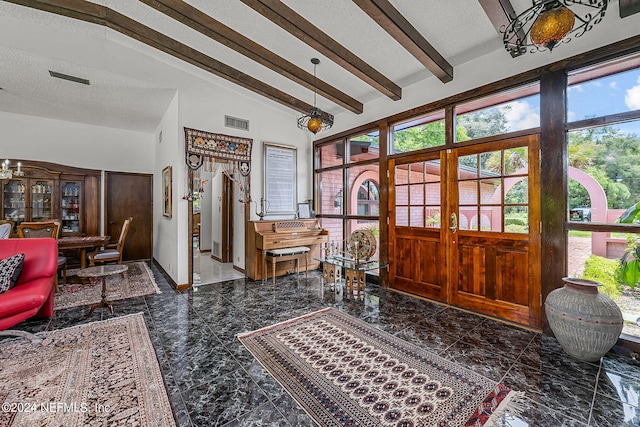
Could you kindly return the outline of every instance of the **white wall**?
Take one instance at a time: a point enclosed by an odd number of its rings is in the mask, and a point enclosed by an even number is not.
[[[181,151],[180,137],[178,127],[178,116],[179,94],[176,94],[161,121],[155,133],[154,140],[154,155],[150,155],[154,164],[154,185],[153,194],[154,202],[153,221],[154,225],[153,230],[154,258],[177,284],[189,283],[185,280],[179,281],[178,246],[178,226],[181,220],[186,222],[186,216],[180,217],[177,207],[179,203],[178,199],[182,197],[180,190],[181,177],[175,172],[180,170],[181,166],[184,162],[184,155]],[[163,216],[163,207],[162,170],[168,166],[172,166],[172,218]],[[159,142],[159,135],[162,131],[162,142]]]
[[[153,135],[119,129],[96,126],[16,114],[0,112],[0,154],[3,158],[42,161],[83,168],[113,171],[147,173],[154,173],[153,150]]]
[[[298,171],[297,194],[299,202],[312,197],[312,174],[310,173],[312,161],[311,141],[308,133],[297,128],[295,112],[281,109],[270,101],[259,98],[242,89],[230,86],[221,81],[221,86],[196,87],[181,91],[179,99],[179,129],[182,147],[184,151],[184,134],[183,127],[253,139],[251,173],[251,199],[259,201],[263,194],[263,141],[292,146],[297,148]],[[239,202],[240,196],[234,185],[234,252],[233,265],[244,270],[244,215],[245,205]],[[187,264],[189,237],[186,228],[178,232],[179,246],[178,264],[181,269],[178,273],[179,283],[185,283],[188,275]],[[224,115],[250,120],[250,131],[245,131],[224,127]],[[181,199],[185,192],[184,188],[178,187],[176,196],[179,215],[185,215],[188,208],[187,201]],[[175,182],[183,183],[186,172],[186,165],[182,162],[178,165],[175,175]],[[216,238],[216,225],[220,221],[216,214],[217,196],[214,191],[213,197],[214,213],[213,211],[212,238]],[[253,203],[250,208],[250,219],[257,219]]]

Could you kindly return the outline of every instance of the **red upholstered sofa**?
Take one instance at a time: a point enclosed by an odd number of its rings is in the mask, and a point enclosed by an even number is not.
[[[34,316],[47,317],[53,317],[54,311],[54,279],[57,272],[58,249],[56,240],[52,238],[31,238],[27,239],[12,238],[0,240],[0,260],[19,253],[25,253],[25,258],[23,268],[15,286],[0,295],[0,331],[7,329],[20,322]]]

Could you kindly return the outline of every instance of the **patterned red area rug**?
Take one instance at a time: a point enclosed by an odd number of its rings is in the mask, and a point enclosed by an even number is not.
[[[123,280],[120,275],[107,276],[106,280],[107,294],[107,299],[111,301],[115,301],[158,293],[161,293],[154,279],[153,274],[145,262],[131,262],[125,264],[129,267]],[[84,283],[74,276],[76,270],[70,270],[67,275],[74,278],[69,282],[61,285],[59,291],[55,294],[54,303],[55,310],[58,310],[81,306],[87,306],[101,301],[101,285],[94,283]]]
[[[37,334],[43,341],[39,343],[33,343],[23,338],[0,340],[0,427],[25,427],[42,426],[51,427],[116,426],[161,427],[175,427],[174,419],[154,349],[149,336],[143,315],[141,313]]]
[[[404,341],[355,318],[331,308],[327,308],[311,314],[252,332],[241,334],[237,337],[264,367],[288,392],[319,426],[392,426],[396,427],[457,426],[490,426],[497,422],[506,409],[513,410],[514,403],[521,398],[522,394]]]

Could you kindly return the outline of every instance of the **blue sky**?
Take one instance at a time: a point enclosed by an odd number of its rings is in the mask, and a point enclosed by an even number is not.
[[[636,69],[581,83],[570,86],[568,92],[568,122],[596,116],[594,117],[640,109],[640,69]],[[636,133],[640,137],[640,121],[617,126],[623,131]]]
[[[640,109],[640,69],[633,70],[570,86],[568,90],[568,122]],[[510,132],[539,126],[540,116],[539,95],[533,95],[507,104],[510,108],[504,110]],[[614,126],[625,132],[634,133],[640,136],[640,121],[637,121]]]

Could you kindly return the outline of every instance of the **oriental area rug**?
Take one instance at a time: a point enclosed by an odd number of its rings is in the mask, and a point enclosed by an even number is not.
[[[106,277],[107,297],[108,301],[115,301],[120,300],[153,294],[161,293],[147,264],[143,262],[132,262],[126,264],[128,268],[124,279],[118,274]],[[70,277],[74,275],[74,270],[69,270],[68,275],[71,279],[77,279],[61,285],[59,291],[55,294],[54,303],[55,310],[65,309],[73,307],[90,305],[101,301],[101,285],[94,283],[82,283],[79,279]]]
[[[142,313],[37,334],[43,341],[35,344],[25,339],[3,339],[0,343],[0,427],[64,426],[123,426],[174,427],[175,423],[156,357]]]
[[[360,320],[331,308],[327,308],[304,316],[255,331],[238,335],[239,339],[262,365],[287,391],[319,426],[392,426],[396,427],[461,426],[490,426],[496,424],[506,409],[514,411],[522,394],[380,330]]]

